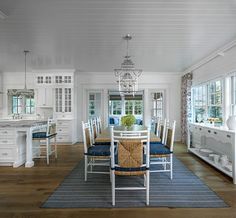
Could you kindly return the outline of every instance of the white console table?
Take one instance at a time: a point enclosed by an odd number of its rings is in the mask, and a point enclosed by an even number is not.
[[[225,128],[210,126],[202,125],[204,124],[190,123],[188,130],[188,150],[208,163],[224,173],[229,176],[233,178],[233,183],[236,184],[236,162],[235,160],[236,156],[236,152],[235,131],[228,130]],[[216,162],[207,155],[203,155],[202,152],[203,149],[207,149],[212,151],[212,153],[221,156],[226,154],[229,161],[228,166],[232,167],[232,171],[222,165],[220,161]]]

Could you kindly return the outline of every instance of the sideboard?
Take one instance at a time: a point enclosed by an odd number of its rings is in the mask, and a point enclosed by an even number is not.
[[[236,160],[235,162],[236,154],[235,131],[229,130],[225,128],[221,127],[207,126],[202,124],[194,123],[190,123],[188,127],[188,151],[191,152],[219,170],[229,176],[233,178],[233,183],[236,184]]]

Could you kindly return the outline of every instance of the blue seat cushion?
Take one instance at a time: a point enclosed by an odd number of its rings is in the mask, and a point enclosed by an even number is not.
[[[85,155],[96,156],[110,156],[110,145],[95,145],[97,146],[92,146],[88,148],[88,152],[86,153],[85,154]]]
[[[116,170],[114,171],[122,171],[126,172],[139,171],[145,171],[147,169],[146,166],[140,167],[135,167],[131,168],[127,167],[117,167],[117,165],[114,169]],[[116,153],[115,158],[115,164],[118,164],[118,156]],[[146,155],[143,155],[143,164],[147,163],[146,162]]]
[[[112,142],[107,142],[109,141],[105,142],[96,142],[92,145],[109,145],[110,147],[111,143]]]
[[[32,134],[32,138],[34,139],[38,139],[49,138],[56,135],[56,133],[52,134],[47,136],[47,133],[45,132],[36,132]]]
[[[163,145],[162,144],[161,140],[160,142],[150,142],[150,146],[153,145],[157,145],[155,144],[159,145]]]
[[[165,146],[162,144],[154,144],[150,145],[150,154],[153,155],[157,155],[170,154],[172,153],[169,148]]]
[[[46,138],[46,132],[37,132],[33,133],[32,137],[35,138]]]
[[[140,167],[130,168],[119,167],[115,167],[115,171],[131,172],[140,171],[145,171],[147,169],[145,165],[144,167]]]

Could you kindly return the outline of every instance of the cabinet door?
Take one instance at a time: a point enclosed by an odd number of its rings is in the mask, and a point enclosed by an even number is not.
[[[53,97],[53,91],[51,87],[47,87],[45,90],[45,102],[46,106],[51,107],[53,107],[53,100],[52,95]]]
[[[71,112],[72,110],[72,89],[70,88],[64,88],[64,112]]]
[[[50,87],[41,87],[39,88],[38,89],[37,104],[38,107],[51,107],[53,106],[52,97],[52,88]]]
[[[45,106],[46,105],[45,100],[45,89],[47,88],[40,87],[42,88],[38,88],[37,101],[37,105],[38,107],[43,106]]]
[[[63,109],[63,88],[55,88],[55,111],[58,112],[64,112]]]

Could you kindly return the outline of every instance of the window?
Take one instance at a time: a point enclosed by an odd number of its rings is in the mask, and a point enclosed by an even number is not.
[[[158,117],[162,119],[163,118],[164,108],[163,96],[163,92],[154,92],[156,93],[152,93],[152,116],[154,117]]]
[[[23,105],[22,98],[18,96],[12,96],[12,113],[15,114],[21,114],[22,112]]]
[[[121,115],[122,111],[122,104],[121,100],[112,100],[114,101],[110,101],[109,106],[110,110],[109,114],[112,115]]]
[[[96,116],[100,116],[101,114],[101,93],[97,93],[91,92],[89,93],[88,94],[88,118],[90,118]]]
[[[193,121],[198,123],[202,122],[206,122],[208,120],[212,120],[219,125],[222,125],[222,95],[223,91],[222,80],[217,80],[215,81],[210,81],[209,83],[196,87],[195,86],[192,90],[193,95],[192,93],[193,101],[192,99],[193,113]]]
[[[136,124],[141,125],[143,120],[143,92],[140,91],[140,92],[134,95],[130,94],[123,95],[121,96],[119,92],[114,91],[110,91],[109,94],[109,103],[108,107],[109,111],[109,115],[108,120],[109,118],[109,124],[116,125],[120,124],[120,120],[122,116],[130,114],[134,115],[136,119]]]
[[[206,119],[207,103],[206,89],[206,85],[202,86],[200,86],[193,89],[193,100],[194,118],[194,122],[202,122]]]
[[[217,80],[219,81],[211,82],[208,85],[208,118],[217,118],[220,120],[216,122],[222,123],[222,82],[221,80]]]
[[[236,75],[232,75],[234,76],[231,76],[231,106],[230,115],[236,115]]]
[[[142,115],[142,100],[126,100],[125,103],[125,113],[126,115],[130,114],[137,115]]]
[[[134,114],[137,115],[142,115],[143,111],[143,101],[141,100],[138,100],[134,101]]]
[[[25,101],[26,99],[25,106],[25,114],[34,114],[35,110],[35,100],[32,98],[26,98]]]
[[[12,113],[15,114],[34,114],[35,112],[35,102],[33,98],[27,97],[16,96],[12,96]]]

